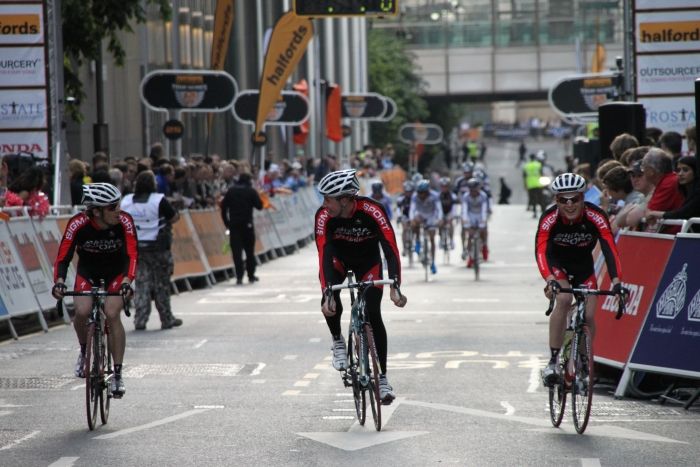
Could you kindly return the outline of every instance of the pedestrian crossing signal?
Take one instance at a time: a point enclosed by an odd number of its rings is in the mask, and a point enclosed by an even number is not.
[[[335,17],[352,16],[379,17],[395,15],[398,13],[398,0],[294,0],[294,11],[297,16],[316,17]]]

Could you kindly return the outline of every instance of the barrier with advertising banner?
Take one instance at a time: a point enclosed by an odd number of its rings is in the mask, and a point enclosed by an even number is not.
[[[190,277],[199,277],[207,275],[211,272],[203,260],[195,231],[191,226],[191,221],[187,210],[181,213],[181,220],[172,226],[173,237],[172,252],[174,264],[174,272],[171,279],[173,280],[182,279]]]
[[[54,308],[56,301],[51,294],[51,289],[53,285],[53,273],[51,264],[39,241],[36,233],[33,227],[31,218],[27,217],[16,217],[11,219],[8,225],[16,248],[32,288],[42,310]]]
[[[225,234],[225,227],[218,209],[208,209],[199,211],[189,211],[192,223],[205,253],[210,269],[216,271],[232,268],[233,264],[232,257],[224,247],[229,241]]]
[[[630,376],[630,372],[634,370],[648,371],[678,376],[700,378],[700,360],[697,353],[700,348],[700,261],[700,236],[696,234],[678,234],[645,321],[623,375],[617,388],[616,395],[624,395]]]
[[[7,222],[0,222],[0,297],[11,316],[19,316],[39,312],[39,306],[26,273],[22,264],[19,254],[16,249]]]
[[[622,267],[623,286],[631,290],[625,315],[619,320],[615,319],[617,308],[617,298],[612,296],[599,297],[596,312],[596,332],[593,349],[595,361],[619,368],[623,367],[628,360],[647,313],[658,284],[674,243],[672,236],[631,232],[623,232],[616,243]],[[600,288],[606,290],[610,289],[610,278],[606,275],[599,283]]]

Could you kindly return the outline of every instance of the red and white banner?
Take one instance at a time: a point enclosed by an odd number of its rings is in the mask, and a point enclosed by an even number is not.
[[[47,255],[39,241],[36,233],[32,225],[33,220],[29,217],[14,217],[9,222],[9,226],[12,237],[30,283],[35,295],[39,302],[41,308],[45,310],[53,308],[57,301],[51,296],[51,289],[53,285],[53,275],[52,266],[48,259]]]
[[[14,245],[7,222],[0,221],[0,296],[7,310],[11,316],[17,316],[37,312],[39,309],[39,305],[36,299],[29,279],[22,263],[20,255]]]
[[[617,298],[612,296],[599,297],[595,316],[596,333],[593,347],[596,361],[620,368],[627,363],[647,314],[675,240],[671,237],[647,234],[625,233],[620,234],[617,245],[621,263],[623,285],[631,292],[625,315],[619,320],[615,319],[617,308]],[[610,279],[607,273],[599,285],[599,289],[610,290]]]
[[[35,158],[48,159],[50,155],[48,143],[48,131],[29,131],[25,132],[13,131],[8,132],[3,132],[0,138],[0,154],[15,154],[21,152],[31,153]]]

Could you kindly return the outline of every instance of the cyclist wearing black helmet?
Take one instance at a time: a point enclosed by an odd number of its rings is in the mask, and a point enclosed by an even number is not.
[[[621,265],[607,215],[604,211],[592,203],[584,202],[584,193],[587,187],[585,179],[579,175],[571,173],[565,173],[556,177],[551,186],[556,202],[544,211],[539,220],[535,248],[536,260],[541,274],[547,283],[545,294],[549,299],[555,288],[585,287],[596,289],[597,285],[592,254],[594,248],[599,242],[605,260],[614,291],[621,291],[620,275]],[[571,308],[573,295],[560,293],[556,295],[556,304],[549,323],[549,341],[551,356],[549,364],[542,372],[543,383],[547,386],[556,382],[559,377],[556,362],[563,342],[568,313]],[[586,303],[586,322],[593,337],[595,333],[594,313],[596,308],[596,296],[590,296]]]
[[[371,184],[371,193],[370,197],[376,201],[382,204],[386,212],[388,219],[391,221],[393,217],[392,212],[391,206],[392,202],[390,197],[385,194],[384,190],[384,184],[380,181],[376,181]]]
[[[61,299],[66,288],[65,279],[73,256],[76,251],[79,256],[74,291],[87,291],[103,279],[109,292],[120,292],[129,298],[133,296],[131,284],[136,275],[137,255],[137,236],[133,217],[120,209],[121,192],[114,186],[107,183],[93,183],[83,186],[83,203],[87,210],[75,215],[69,220],[59,247],[54,267],[54,283],[52,294],[57,299]],[[105,296],[105,312],[110,331],[109,336],[113,359],[115,376],[110,389],[117,399],[126,392],[121,376],[122,364],[125,346],[125,333],[120,317],[123,302],[121,297]],[[86,346],[87,321],[92,305],[92,297],[74,297],[75,311],[74,326],[80,345],[80,352],[74,373],[78,377],[84,377],[84,358]]]
[[[347,270],[352,270],[358,280],[382,279],[383,275],[380,245],[386,259],[389,277],[401,283],[401,264],[394,231],[382,205],[373,199],[357,195],[359,184],[354,170],[342,170],[327,174],[318,184],[318,189],[324,200],[315,217],[315,239],[319,256],[319,274],[322,290],[331,285],[343,283]],[[391,403],[395,396],[386,376],[387,362],[387,333],[382,319],[380,305],[383,292],[383,287],[373,287],[366,292],[366,308],[374,334],[380,368],[380,397],[385,404]],[[339,290],[327,299],[323,294],[322,309],[333,340],[333,367],[340,372],[345,369],[347,356],[346,345],[341,329],[341,315],[343,310]],[[392,287],[389,296],[396,306],[404,307],[407,299]]]

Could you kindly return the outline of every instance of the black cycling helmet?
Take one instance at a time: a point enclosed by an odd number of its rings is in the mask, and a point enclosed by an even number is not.
[[[372,192],[377,193],[381,193],[383,190],[384,186],[382,182],[380,181],[376,181],[371,184],[371,188]]]

